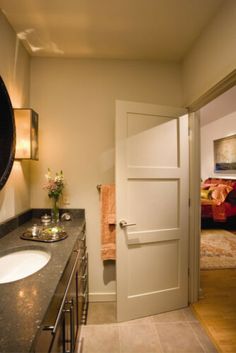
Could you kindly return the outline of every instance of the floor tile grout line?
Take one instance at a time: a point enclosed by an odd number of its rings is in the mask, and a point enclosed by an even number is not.
[[[118,326],[114,326],[112,327],[113,331],[113,332],[117,332],[118,338],[118,350],[116,350],[117,353],[121,353],[120,337],[119,332],[119,328]],[[97,329],[99,330],[100,328],[104,328],[105,325],[94,324],[92,328],[96,330]],[[83,332],[83,337],[89,336],[87,335],[91,333],[89,332],[91,327],[91,324],[89,328],[87,325],[87,331],[84,336],[84,333],[85,332],[81,331],[81,335]],[[112,351],[109,353],[112,353],[113,349]],[[111,327],[110,325],[109,327]],[[77,351],[76,353],[78,353]]]
[[[153,322],[151,321],[153,320],[149,320],[149,322],[147,324],[150,328],[151,333],[156,337],[157,341],[159,344],[161,351],[161,353],[163,353],[163,350],[161,344],[160,338],[155,326],[155,323]]]
[[[197,334],[190,323],[186,323],[189,325],[190,329],[193,333],[193,334],[203,350],[204,353],[208,353],[205,349],[205,348]]]
[[[186,323],[187,322],[196,322],[197,320],[196,316],[194,315],[193,311],[192,311],[190,306],[186,307],[188,308],[184,308],[187,309],[189,312],[190,310],[190,312],[194,318],[193,320],[189,320],[187,314],[186,315],[186,310],[183,311],[183,314],[185,318]]]
[[[154,324],[154,320],[151,321],[153,321],[152,324],[153,328],[154,326],[154,331],[157,337],[157,341],[159,342],[161,352],[159,353],[165,353],[164,351],[164,347],[162,345],[160,337],[155,323]]]
[[[119,345],[119,353],[122,353],[121,346],[121,338],[120,327],[118,324],[117,329],[118,327],[118,331]]]

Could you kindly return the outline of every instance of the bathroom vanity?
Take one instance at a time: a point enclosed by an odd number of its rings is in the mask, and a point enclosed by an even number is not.
[[[75,350],[80,351],[79,333],[82,324],[86,322],[86,317],[88,301],[88,274],[85,227],[84,217],[73,217],[73,221],[63,222],[63,226],[68,235],[66,239],[54,243],[35,242],[20,239],[20,235],[33,224],[35,220],[27,222],[0,239],[0,257],[5,254],[24,249],[31,248],[44,250],[50,254],[50,259],[44,267],[35,273],[25,278],[10,283],[0,284],[0,353],[19,352],[32,352],[36,353],[63,352],[73,353]]]

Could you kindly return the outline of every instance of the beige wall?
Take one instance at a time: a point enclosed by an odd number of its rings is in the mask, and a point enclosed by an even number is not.
[[[202,33],[186,57],[183,62],[183,74],[184,96],[184,101],[186,105],[190,104],[236,68],[236,0],[227,0],[223,2],[217,14]]]
[[[40,126],[40,158],[39,162],[32,164],[31,197],[32,207],[50,206],[46,193],[42,188],[45,181],[44,176],[48,167],[55,171],[63,169],[67,183],[67,198],[70,203],[67,207],[80,207],[86,210],[88,244],[89,252],[90,284],[90,293],[95,293],[91,299],[112,298],[115,291],[115,273],[113,264],[104,266],[100,258],[99,194],[96,188],[97,184],[114,182],[114,142],[115,99],[125,100],[142,101],[166,105],[181,106],[182,100],[182,94],[180,84],[180,73],[179,66],[174,64],[160,64],[152,62],[99,60],[73,60],[33,58],[31,70],[31,104],[34,109],[39,112]],[[105,292],[109,296],[104,296]]]
[[[29,84],[30,64],[30,60],[28,55],[18,40],[15,33],[10,26],[0,11],[0,54],[0,73],[7,87],[12,103],[13,107],[23,107],[28,106],[29,100]],[[5,220],[28,209],[30,206],[30,194],[29,163],[25,162],[15,162],[9,179],[4,187],[0,192],[0,222]]]

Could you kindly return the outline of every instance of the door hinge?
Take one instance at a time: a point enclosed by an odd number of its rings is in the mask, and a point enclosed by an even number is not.
[[[191,205],[191,199],[189,197],[188,204],[190,208]]]

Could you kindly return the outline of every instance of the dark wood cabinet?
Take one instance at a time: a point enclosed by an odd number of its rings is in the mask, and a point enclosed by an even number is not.
[[[75,246],[62,276],[42,324],[42,328],[38,334],[33,352],[36,353],[72,353],[76,350],[78,351],[79,336],[81,325],[86,324],[88,301],[88,257],[86,249],[86,242],[85,229],[84,229]]]

